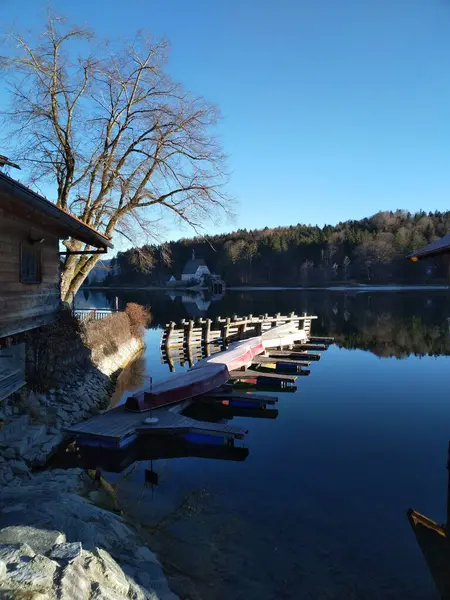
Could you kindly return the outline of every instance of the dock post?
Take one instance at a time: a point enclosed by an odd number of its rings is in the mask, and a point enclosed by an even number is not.
[[[231,320],[229,317],[227,317],[225,323],[222,328],[222,339],[223,343],[226,343],[228,341],[230,324]]]
[[[207,318],[205,324],[205,330],[204,328],[205,334],[205,345],[208,345],[210,342],[211,334],[211,330],[212,320]]]
[[[192,346],[190,345],[188,345],[186,350],[187,354],[187,358],[188,362],[190,368],[192,368],[194,361],[192,351]]]
[[[170,347],[172,334],[175,328],[175,322],[171,321],[168,326],[165,343],[166,348]]]
[[[245,316],[243,324],[239,326],[239,338],[242,339],[243,339],[247,330],[247,319]]]
[[[257,336],[261,336],[262,334],[262,329],[263,321],[261,318],[255,325],[255,331]]]
[[[191,342],[192,331],[194,327],[194,322],[193,320],[189,320],[187,329],[186,338],[186,344],[189,349]]]

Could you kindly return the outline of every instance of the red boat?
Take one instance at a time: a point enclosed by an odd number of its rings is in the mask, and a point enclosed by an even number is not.
[[[128,398],[125,405],[126,409],[135,412],[142,412],[169,405],[180,402],[188,398],[194,397],[211,391],[226,383],[229,377],[228,370],[225,364],[211,364],[197,370],[193,369],[173,376],[169,379],[154,385],[150,391],[137,394]]]

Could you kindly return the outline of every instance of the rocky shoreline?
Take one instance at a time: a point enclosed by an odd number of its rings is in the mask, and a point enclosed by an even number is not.
[[[131,360],[143,346],[142,340],[133,340],[107,363],[87,368],[73,367],[56,388],[44,393],[23,390],[12,400],[2,403],[0,411],[0,502],[0,599],[65,600],[173,600],[178,598],[170,591],[160,563],[135,530],[129,527],[120,515],[97,506],[98,486],[81,469],[36,471],[44,466],[64,440],[63,428],[91,417],[107,407],[115,387],[115,376],[110,373]]]
[[[107,407],[109,403],[110,396],[114,390],[114,380],[94,367],[87,371],[77,368],[71,370],[70,377],[57,388],[45,393],[34,392],[24,389],[18,399],[3,402],[0,417],[4,423],[0,433],[0,484],[14,485],[14,475],[27,475],[32,468],[45,465],[48,460],[61,443],[64,437],[61,429],[91,417]]]
[[[5,600],[14,599],[45,600],[176,600],[177,596],[171,592],[159,561],[136,532],[128,526],[120,515],[96,506],[89,498],[96,486],[91,479],[79,468],[66,471],[58,470],[48,471],[20,480],[20,485],[2,490],[0,497],[0,599]]]

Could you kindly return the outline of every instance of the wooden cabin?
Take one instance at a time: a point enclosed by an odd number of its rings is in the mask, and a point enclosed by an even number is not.
[[[432,242],[419,250],[414,252],[407,257],[410,261],[417,262],[423,259],[429,258],[441,255],[446,255],[448,275],[449,280],[450,278],[450,234],[448,234],[443,237]]]
[[[432,242],[423,248],[409,255],[408,257],[412,262],[416,262],[421,259],[435,256],[445,254],[450,254],[450,234],[445,236]]]
[[[19,343],[24,332],[47,324],[53,321],[61,304],[60,291],[60,240],[74,238],[100,251],[105,251],[112,246],[110,240],[69,213],[62,210],[46,199],[4,174],[0,172],[0,400],[23,384],[24,345]],[[20,370],[14,378],[13,372]]]

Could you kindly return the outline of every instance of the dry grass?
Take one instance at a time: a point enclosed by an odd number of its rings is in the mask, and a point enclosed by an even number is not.
[[[115,353],[122,344],[128,342],[132,337],[131,325],[128,316],[123,312],[118,312],[104,319],[96,321],[87,321],[84,325],[84,337],[86,345],[91,349],[93,362],[96,363],[105,356],[109,356]]]
[[[129,319],[132,333],[136,337],[143,337],[146,326],[149,324],[150,318],[150,314],[148,310],[143,306],[136,303],[128,303],[125,308],[125,312]]]

